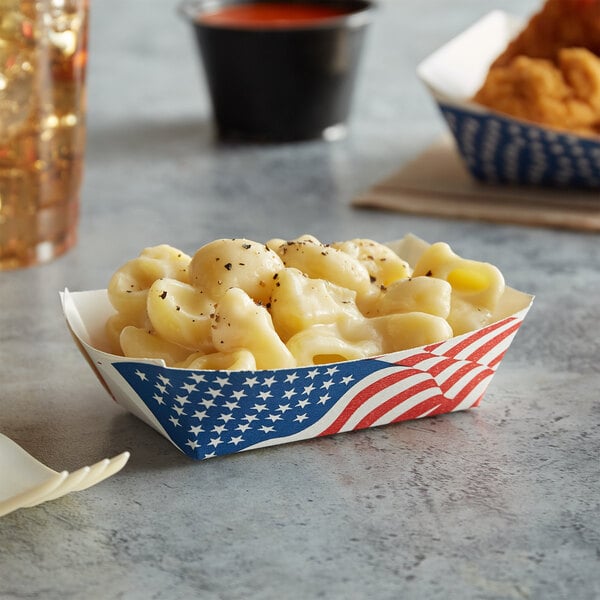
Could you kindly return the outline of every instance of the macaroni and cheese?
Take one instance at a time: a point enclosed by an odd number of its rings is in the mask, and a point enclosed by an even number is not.
[[[115,311],[105,326],[115,353],[134,358],[162,358],[168,366],[195,369],[244,370],[285,368],[364,358],[442,341],[487,324],[505,288],[502,273],[492,264],[461,258],[445,243],[426,244],[411,265],[387,246],[365,238],[326,244],[306,234],[294,240],[273,239],[264,244],[245,239],[218,239],[200,248],[192,257],[166,244],[146,249],[116,271],[108,284],[108,297]]]

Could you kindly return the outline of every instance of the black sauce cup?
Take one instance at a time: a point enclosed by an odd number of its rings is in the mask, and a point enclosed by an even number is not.
[[[201,22],[203,16],[232,5],[254,3],[247,0],[189,0],[180,5],[180,12],[193,26],[210,95],[218,135],[224,139],[276,142],[288,142],[319,138],[336,139],[345,136],[366,30],[372,19],[373,3],[365,0],[259,0],[271,3],[322,5],[340,10],[343,14],[314,22],[285,27],[222,25]]]

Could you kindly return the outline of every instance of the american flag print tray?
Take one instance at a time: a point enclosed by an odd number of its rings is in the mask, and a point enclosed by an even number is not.
[[[129,359],[102,351],[105,344],[104,324],[112,310],[105,290],[78,292],[64,291],[61,296],[65,317],[76,342],[98,377],[115,401],[166,437],[183,453],[195,459],[202,459],[328,435],[468,409],[477,406],[530,307],[533,297],[507,287],[494,322],[482,328],[443,342],[370,358],[311,366],[271,370],[239,371],[193,370],[166,367],[162,361],[151,359]]]

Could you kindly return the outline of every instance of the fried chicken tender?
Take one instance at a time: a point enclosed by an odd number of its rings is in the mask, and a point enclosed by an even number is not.
[[[505,51],[492,63],[485,82],[472,100],[494,110],[518,118],[551,127],[585,135],[600,135],[600,0],[547,0],[540,11],[531,18],[524,29],[508,45]]]
[[[600,0],[547,0],[539,12],[532,17],[523,31],[511,42],[503,53],[496,60],[492,66],[505,66],[511,63],[515,57],[523,55],[533,58],[543,58],[548,59],[556,63],[561,49],[572,47],[586,48],[596,55],[600,55]]]
[[[600,134],[600,58],[585,48],[563,48],[558,52],[556,65],[552,60],[518,56],[506,65],[492,67],[483,86],[473,100],[492,109],[512,116],[552,127],[590,135]]]

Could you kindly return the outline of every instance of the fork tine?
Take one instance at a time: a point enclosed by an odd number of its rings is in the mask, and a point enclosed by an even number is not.
[[[19,494],[0,502],[0,516],[3,516],[19,508],[26,506],[30,507],[45,501],[46,497],[59,487],[68,476],[68,472],[64,471],[50,476],[48,480],[37,486]]]
[[[124,452],[119,455],[110,459],[105,459],[89,467],[90,471],[86,477],[75,487],[70,491],[82,491],[100,482],[116,473],[122,469],[130,458],[130,452]]]
[[[90,466],[85,466],[69,474],[63,482],[44,499],[44,501],[53,500],[76,490],[81,483],[88,475],[90,471]]]

